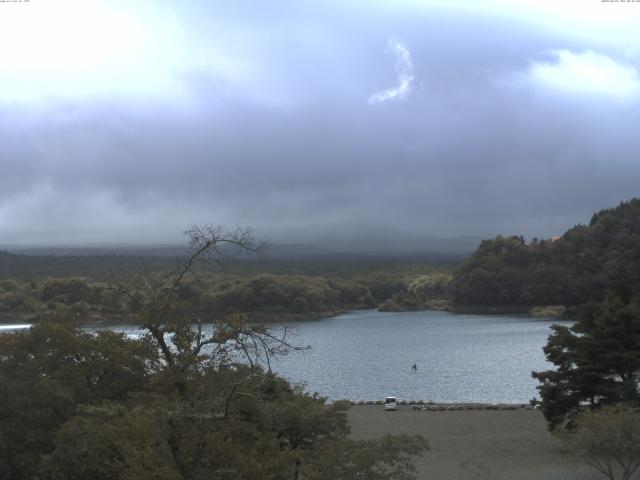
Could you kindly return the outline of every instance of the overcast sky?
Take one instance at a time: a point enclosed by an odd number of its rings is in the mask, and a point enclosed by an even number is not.
[[[253,225],[259,236],[280,243],[329,243],[331,237],[380,231],[441,236],[515,234],[548,238],[589,219],[593,212],[640,194],[640,3],[614,3],[597,0],[466,1],[408,0],[264,0],[203,1],[33,0],[24,3],[0,2],[0,243],[63,244],[126,242],[167,243],[181,241],[181,232],[192,223]]]

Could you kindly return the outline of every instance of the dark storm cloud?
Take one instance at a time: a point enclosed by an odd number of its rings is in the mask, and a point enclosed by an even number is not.
[[[156,42],[168,50],[155,51],[144,70],[133,69],[126,83],[116,76],[120,64],[105,70],[114,76],[82,87],[82,94],[53,94],[33,80],[34,95],[0,96],[0,228],[1,242],[176,241],[185,225],[196,222],[256,225],[258,233],[282,241],[331,241],[329,232],[398,231],[437,235],[494,235],[498,233],[548,237],[589,218],[592,212],[638,194],[640,142],[635,134],[640,114],[640,79],[625,40],[618,45],[601,44],[568,32],[558,33],[524,19],[462,9],[444,10],[412,5],[391,10],[383,1],[363,10],[354,5],[277,2],[261,7],[242,1],[217,5],[164,3],[152,11],[134,10],[132,14],[150,13],[149,30],[162,33]],[[401,95],[388,95],[384,101],[370,102],[373,95],[401,87]],[[396,64],[406,53],[410,70]]]

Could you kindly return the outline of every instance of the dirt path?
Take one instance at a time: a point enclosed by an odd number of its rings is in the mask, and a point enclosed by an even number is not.
[[[366,439],[379,437],[387,433],[422,434],[430,443],[431,451],[416,459],[419,479],[442,480],[599,480],[603,477],[577,459],[563,452],[562,443],[547,432],[544,419],[540,411],[528,410],[502,411],[483,410],[479,411],[441,411],[437,412],[415,411],[410,406],[401,406],[396,412],[385,412],[382,406],[351,406],[349,417],[353,437]]]

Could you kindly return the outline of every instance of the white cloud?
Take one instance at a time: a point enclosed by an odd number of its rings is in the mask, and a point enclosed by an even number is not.
[[[536,29],[552,31],[563,36],[568,36],[585,40],[591,44],[604,45],[615,48],[621,44],[637,44],[640,39],[640,30],[638,26],[640,19],[640,9],[637,0],[515,0],[432,0],[407,0],[403,4],[408,4],[418,9],[432,8],[441,11],[448,11],[452,14],[463,12],[477,16],[496,16],[506,23],[513,21],[523,22],[533,25]],[[389,0],[379,0],[375,3],[387,5],[390,12],[398,9],[397,2],[389,2]]]
[[[0,49],[0,99],[19,100],[39,99],[46,95],[67,96],[87,95],[106,86],[113,88],[113,83],[121,84],[130,81],[127,77],[128,67],[137,65],[139,49],[143,33],[137,20],[129,14],[106,8],[91,0],[61,0],[56,2],[34,2],[11,5],[0,13],[0,41],[4,48]]]
[[[374,104],[396,99],[404,99],[410,92],[412,83],[414,79],[413,71],[413,67],[410,50],[396,37],[392,37],[388,39],[389,46],[396,56],[396,61],[395,68],[397,75],[398,85],[394,87],[374,93],[369,98],[369,103]]]
[[[550,61],[538,61],[532,62],[527,73],[528,79],[535,84],[570,93],[606,96],[621,99],[626,99],[638,96],[640,92],[640,76],[638,72],[632,65],[616,61],[608,56],[591,51],[576,53],[566,50],[554,50]]]
[[[247,95],[257,96],[251,88],[259,81],[264,81],[253,61],[235,45],[241,42],[221,40],[227,32],[210,26],[206,35],[202,35],[203,27],[192,27],[181,17],[173,18],[170,9],[157,7],[148,1],[130,2],[95,0],[57,0],[53,2],[6,3],[1,2],[0,21],[0,103],[36,104],[52,100],[78,100],[114,96],[139,101],[149,100],[167,103],[186,103],[190,98],[192,77],[215,78],[221,90],[233,88],[248,90]]]

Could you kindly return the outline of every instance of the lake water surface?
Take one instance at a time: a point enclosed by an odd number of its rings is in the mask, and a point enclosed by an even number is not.
[[[537,381],[531,378],[531,371],[551,369],[542,352],[553,323],[572,323],[521,316],[464,315],[433,311],[392,313],[372,310],[354,312],[315,322],[297,322],[291,325],[296,333],[295,341],[312,347],[307,351],[293,353],[273,363],[274,370],[293,381],[305,381],[309,392],[316,392],[334,399],[375,400],[390,395],[406,399],[428,399],[444,402],[485,402],[524,403],[537,394]],[[410,369],[415,362],[417,371]]]
[[[305,382],[310,393],[317,392],[332,399],[375,400],[392,395],[402,399],[446,402],[524,403],[537,394],[537,381],[531,378],[531,371],[551,369],[542,352],[553,323],[570,324],[570,322],[521,316],[466,315],[432,311],[391,313],[368,310],[353,312],[324,320],[287,323],[293,344],[311,346],[308,350],[290,353],[271,362],[274,371],[295,382]],[[133,326],[101,326],[132,335],[141,333]],[[417,371],[410,369],[415,362]]]

